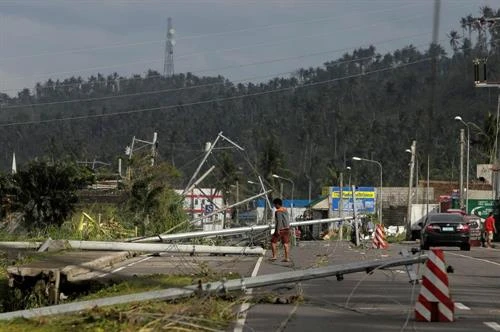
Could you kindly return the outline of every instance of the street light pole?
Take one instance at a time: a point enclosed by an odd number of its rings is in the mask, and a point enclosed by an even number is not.
[[[291,199],[291,214],[290,216],[292,221],[294,221],[294,183],[291,179],[282,177],[276,174],[272,174],[272,177],[284,180],[289,182],[292,184]]]
[[[411,196],[413,181],[413,176],[415,163],[416,151],[416,142],[414,139],[411,146],[411,149],[408,149],[405,151],[411,153],[410,170],[409,178],[408,197],[407,217],[406,228],[406,239],[410,241],[412,237],[411,232],[412,234],[411,227],[411,218],[412,200]]]
[[[470,130],[469,123],[464,121],[461,116],[455,116],[455,120],[460,122],[466,127],[467,131],[467,145],[466,166],[466,187],[465,200],[466,200],[465,205],[465,209],[466,215],[468,212],[468,208],[469,188],[469,171],[470,165],[469,167],[470,159]]]
[[[374,163],[378,165],[380,169],[380,192],[379,203],[379,211],[378,213],[381,224],[383,224],[382,213],[382,200],[383,180],[383,170],[381,162],[370,159],[366,159],[358,157],[352,157],[353,160],[358,161],[364,161]]]
[[[352,167],[348,166],[346,168],[349,172],[349,176],[348,185],[349,191],[351,188],[351,168]]]

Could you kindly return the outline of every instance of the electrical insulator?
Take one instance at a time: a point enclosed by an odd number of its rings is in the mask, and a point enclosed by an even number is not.
[[[478,62],[474,62],[474,80],[476,83],[479,82],[479,64]]]
[[[477,59],[473,61],[474,67],[474,79],[475,83],[483,83],[487,81],[487,70],[486,61],[483,59]]]

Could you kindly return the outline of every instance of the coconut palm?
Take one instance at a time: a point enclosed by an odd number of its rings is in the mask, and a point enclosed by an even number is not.
[[[458,51],[460,43],[460,39],[461,37],[458,33],[457,31],[453,30],[446,36],[449,38],[449,43],[455,54]]]

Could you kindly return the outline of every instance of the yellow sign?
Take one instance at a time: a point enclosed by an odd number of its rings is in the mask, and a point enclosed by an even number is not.
[[[355,193],[355,197],[356,199],[360,199],[375,198],[375,192],[361,191],[356,191]],[[343,191],[342,194],[342,198],[344,199],[348,199],[352,198],[352,191]],[[332,193],[332,198],[340,198],[340,192],[336,191]]]

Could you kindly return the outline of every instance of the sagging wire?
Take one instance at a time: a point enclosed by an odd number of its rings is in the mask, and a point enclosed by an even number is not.
[[[406,319],[402,327],[401,328],[400,332],[404,332],[406,328],[407,327],[412,313],[414,308],[415,294],[416,287],[418,283],[418,279],[417,280],[416,279],[413,283],[410,295],[410,299],[408,311]],[[420,273],[421,264],[418,264],[417,267],[416,276],[418,277]],[[422,255],[422,250],[420,250],[418,256],[420,259]],[[415,326],[414,329],[415,331]]]

